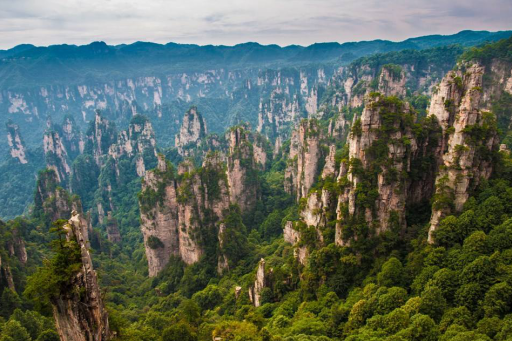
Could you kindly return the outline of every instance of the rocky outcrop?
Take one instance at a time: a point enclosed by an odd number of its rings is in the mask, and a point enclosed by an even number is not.
[[[299,244],[302,231],[316,230],[316,238],[308,234],[309,245],[302,243],[295,251],[296,257],[304,264],[310,248],[324,244],[324,231],[331,229],[329,222],[336,221],[334,241],[339,245],[345,245],[352,241],[366,238],[390,230],[399,233],[407,227],[405,217],[406,205],[421,202],[431,197],[436,170],[435,154],[438,149],[439,128],[434,119],[427,119],[415,124],[415,114],[407,103],[403,102],[396,97],[387,97],[376,93],[366,99],[366,105],[360,117],[355,117],[347,141],[348,149],[341,154],[341,160],[336,163],[336,146],[330,145],[321,174],[321,186],[317,186],[302,198],[299,222],[287,222],[284,231],[285,240],[294,245]],[[362,234],[356,227],[362,224],[368,226],[368,231]]]
[[[261,293],[264,288],[268,285],[268,280],[266,276],[265,261],[263,257],[258,264],[258,266],[254,283],[249,289],[249,298],[255,307],[259,307],[261,304]]]
[[[344,113],[340,112],[333,118],[331,120],[330,118],[327,132],[328,136],[329,136],[338,141],[345,141],[350,127],[350,123],[345,118]]]
[[[58,178],[58,182],[66,183],[69,176],[71,172],[68,155],[62,139],[59,132],[55,130],[49,130],[45,132],[43,142],[43,146],[47,168],[53,169]]]
[[[54,169],[58,176],[60,182],[65,186],[67,186],[71,170],[71,166],[73,161],[76,157],[84,152],[84,139],[75,122],[72,116],[67,115],[64,119],[62,125],[53,124],[49,117],[47,123],[47,128],[44,134],[43,142],[43,146],[47,168]]]
[[[10,154],[12,158],[16,159],[22,164],[28,163],[27,152],[19,130],[19,126],[10,120],[6,123],[7,135],[7,139],[10,150]]]
[[[261,162],[266,159],[266,155],[261,147],[256,148],[259,153],[254,153],[254,146],[249,140],[249,132],[242,127],[238,126],[231,129],[229,133],[229,154],[227,162],[227,176],[229,187],[230,201],[239,205],[241,210],[245,211],[254,207],[258,198],[259,191],[258,184],[258,176],[257,167],[261,166]]]
[[[260,99],[257,131],[263,134],[269,138],[276,138],[284,134],[285,130],[292,124],[296,122],[301,117],[301,112],[298,95],[290,96],[286,96],[281,88],[277,88],[271,92],[268,100]]]
[[[85,145],[85,141],[82,133],[77,125],[73,116],[66,115],[60,127],[61,132],[62,136],[61,137],[65,147],[68,155],[73,160],[79,155],[84,152]]]
[[[183,156],[188,156],[188,149],[191,147],[195,148],[198,146],[196,144],[202,139],[206,137],[207,133],[207,129],[206,122],[200,113],[198,112],[197,107],[193,106],[185,113],[179,133],[175,137],[175,146],[178,150],[178,153]]]
[[[107,237],[108,241],[114,244],[117,244],[121,242],[121,236],[116,218],[112,216],[112,212],[109,211],[107,215],[107,220],[106,227]]]
[[[85,151],[89,154],[93,156],[98,166],[102,166],[106,161],[106,156],[108,155],[110,147],[116,142],[117,136],[115,125],[101,116],[100,112],[97,109],[94,120],[90,122],[86,135],[86,140]]]
[[[257,156],[254,152],[249,133],[245,128],[239,126],[232,129],[228,134],[230,148],[227,158],[218,152],[211,152],[206,155],[201,166],[196,168],[190,160],[182,162],[178,167],[177,174],[163,156],[159,155],[156,169],[146,172],[139,197],[139,203],[141,214],[141,228],[144,238],[150,276],[154,276],[166,266],[171,256],[180,257],[187,265],[197,262],[205,252],[205,238],[209,238],[208,245],[214,244],[217,250],[219,274],[227,268],[232,260],[224,252],[223,239],[232,237],[232,230],[226,236],[226,229],[234,229],[223,221],[230,212],[230,206],[236,204],[243,212],[254,208],[259,196],[258,179],[258,167],[261,154]],[[212,236],[216,236],[216,240],[212,240]]]
[[[101,341],[110,339],[110,334],[107,311],[105,310],[100,289],[98,283],[96,272],[93,268],[92,260],[89,251],[88,240],[83,232],[87,230],[87,226],[82,223],[86,220],[73,210],[72,217],[64,227],[67,233],[67,239],[75,241],[80,249],[81,257],[81,262],[80,269],[71,279],[69,285],[70,289],[51,299],[56,328],[62,341]]]
[[[321,147],[320,149],[321,132],[317,122],[318,121],[314,120],[303,120],[298,127],[292,134],[289,155],[288,164],[285,173],[285,190],[289,193],[294,194],[297,200],[306,196],[313,185],[319,172],[319,161],[323,156]]]
[[[180,257],[187,265],[198,261],[204,251],[201,245],[204,235],[210,231],[216,231],[215,235],[219,234],[219,227],[215,224],[222,219],[225,210],[229,207],[230,201],[225,166],[218,154],[211,154],[204,160],[203,165],[200,169],[195,169],[190,162],[182,163],[179,168],[177,178],[171,165],[160,154],[157,168],[146,173],[139,198],[139,202],[141,213],[141,228],[144,238],[150,276],[154,276],[166,266],[171,256]]]
[[[57,172],[53,169],[47,169],[39,172],[36,187],[34,202],[34,215],[41,217],[45,217],[46,222],[51,222],[71,216],[72,206],[72,201],[68,192],[60,186],[60,181]]]
[[[92,231],[92,227],[89,220],[85,218],[80,198],[76,195],[72,196],[69,192],[60,186],[58,177],[56,173],[53,169],[47,169],[39,172],[36,187],[34,202],[33,216],[38,218],[45,222],[48,226],[53,222],[60,219],[64,219],[70,216],[73,211],[77,212],[82,220],[82,225],[88,228],[82,232],[86,240]]]
[[[156,141],[154,132],[151,124],[145,116],[135,115],[131,121],[128,130],[120,132],[115,143],[109,147],[108,155],[117,163],[122,157],[135,158],[135,169],[138,176],[144,176],[150,159],[156,159],[157,155],[156,148]],[[119,171],[117,168],[117,172],[119,175]]]
[[[349,229],[345,229],[347,222],[355,218],[359,217],[379,233],[393,227],[400,229],[405,227],[405,209],[408,185],[408,180],[405,174],[410,172],[412,156],[418,147],[416,139],[412,131],[412,126],[414,119],[408,104],[400,101],[393,97],[376,96],[370,99],[360,118],[355,121],[349,140],[349,169],[345,164],[340,172],[341,180],[347,183],[338,201],[338,212],[337,241],[346,240]]]
[[[404,97],[406,93],[406,83],[407,79],[404,71],[401,66],[389,64],[382,66],[378,82],[378,92],[385,96],[391,96]]]
[[[482,95],[482,81],[485,68],[477,63],[469,65],[461,65],[458,70],[448,73],[443,79],[437,91],[432,98],[429,112],[437,118],[443,130],[443,137],[440,145],[439,162],[441,166],[436,181],[436,193],[434,200],[429,232],[429,241],[433,243],[433,233],[437,228],[442,218],[448,214],[461,211],[472,190],[484,179],[488,179],[493,171],[492,153],[497,150],[499,142],[496,129],[496,119],[493,114],[480,110]]]

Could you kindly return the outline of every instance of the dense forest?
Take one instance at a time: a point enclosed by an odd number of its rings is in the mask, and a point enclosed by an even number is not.
[[[45,159],[22,153],[23,140],[11,147],[11,165],[20,169],[13,182],[32,181],[23,159],[31,160],[30,167],[47,168],[38,172],[34,196],[25,214],[0,224],[0,341],[28,341],[73,340],[68,323],[73,320],[95,340],[223,341],[432,340],[496,341],[512,339],[512,153],[512,38],[476,47],[455,45],[389,52],[362,57],[331,75],[328,81],[315,88],[318,107],[309,112],[309,102],[300,102],[295,116],[293,105],[276,108],[290,94],[278,87],[268,99],[270,109],[261,116],[258,127],[240,120],[223,132],[210,132],[200,106],[191,106],[181,120],[173,146],[160,146],[151,117],[135,113],[125,125],[118,127],[105,111],[97,111],[84,131],[68,116],[60,124],[49,122],[44,135]],[[7,123],[13,142],[19,135],[15,123]]]

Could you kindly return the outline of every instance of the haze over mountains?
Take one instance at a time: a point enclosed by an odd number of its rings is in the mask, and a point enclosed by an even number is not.
[[[170,43],[165,45],[143,42],[126,45],[109,46],[101,41],[82,46],[64,45],[41,47],[22,45],[0,52],[0,117],[10,129],[16,128],[16,136],[10,133],[0,143],[0,151],[4,156],[3,169],[7,180],[13,173],[23,177],[32,176],[41,168],[51,146],[43,142],[46,132],[54,130],[54,125],[72,118],[72,127],[83,134],[95,116],[95,110],[102,110],[102,115],[124,129],[135,114],[144,114],[152,121],[160,148],[172,148],[183,115],[191,105],[197,105],[212,133],[220,133],[233,124],[248,122],[272,139],[289,137],[289,129],[301,118],[314,114],[328,97],[324,94],[337,78],[355,78],[354,88],[360,76],[348,74],[368,56],[383,54],[379,60],[399,58],[401,63],[415,65],[414,78],[417,82],[426,77],[430,86],[455,64],[456,58],[465,48],[510,36],[512,32],[463,31],[454,35],[436,35],[413,38],[398,42],[380,40],[348,43],[318,43],[306,47],[267,45],[248,43],[231,46],[204,46]],[[5,216],[21,213],[30,201],[34,184],[26,181],[16,192],[14,199],[8,194],[17,181],[0,182],[0,202],[5,203],[0,211]],[[24,154],[28,165],[12,165],[11,155]],[[77,153],[73,152],[66,157],[70,166]],[[414,92],[421,85],[412,83],[407,86]],[[15,140],[17,135],[20,142],[14,148],[9,139]],[[378,72],[378,67],[373,65],[372,72]]]
[[[456,35],[418,37],[401,42],[319,43],[307,47],[247,44],[227,46],[137,43],[112,47],[100,42],[82,46],[59,45],[50,47],[18,46],[0,57],[0,119],[5,123],[5,140],[0,142],[0,217],[0,285],[0,341],[387,341],[508,341],[512,333],[512,32],[462,32]]]
[[[54,45],[47,47],[36,47],[32,45],[19,45],[8,50],[0,50],[0,76],[0,87],[13,89],[56,84],[72,84],[91,81],[102,81],[153,74],[163,74],[181,71],[190,71],[205,70],[209,68],[230,68],[271,67],[276,68],[307,63],[333,63],[345,65],[357,58],[371,54],[410,49],[417,50],[454,44],[465,46],[472,46],[505,38],[511,35],[512,31],[491,32],[485,31],[462,31],[453,35],[434,35],[412,38],[399,42],[379,40],[360,42],[334,43],[317,43],[306,47],[295,45],[283,47],[275,45],[261,45],[257,43],[246,43],[233,46],[219,46],[169,43],[165,45],[147,42],[111,46],[101,42],[95,42],[88,45]]]

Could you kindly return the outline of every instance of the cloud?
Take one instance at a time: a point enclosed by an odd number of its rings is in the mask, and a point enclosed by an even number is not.
[[[511,0],[487,0],[485,4],[476,0],[262,0],[255,1],[241,0],[29,0],[0,0],[0,48],[7,48],[23,43],[45,45],[66,43],[73,44],[86,44],[100,39],[110,44],[128,43],[138,41],[170,42],[230,45],[250,41],[283,45],[295,44],[306,45],[316,42],[331,41],[352,41],[378,39],[401,40],[414,36],[429,34],[452,34],[464,29],[487,30],[500,30],[511,29],[512,5]]]

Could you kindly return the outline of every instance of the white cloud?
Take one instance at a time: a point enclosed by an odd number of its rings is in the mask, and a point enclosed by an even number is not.
[[[8,48],[21,43],[44,45],[65,43],[76,44],[86,44],[92,41],[103,40],[110,44],[129,43],[140,40],[164,43],[169,42],[230,45],[254,40],[264,44],[276,43],[281,45],[296,44],[307,45],[315,42],[330,41],[352,41],[378,39],[402,40],[409,37],[435,33],[451,34],[463,29],[488,30],[498,30],[511,29],[512,5],[511,0],[487,0],[485,4],[476,0],[269,0],[48,0],[0,0],[0,48]]]

